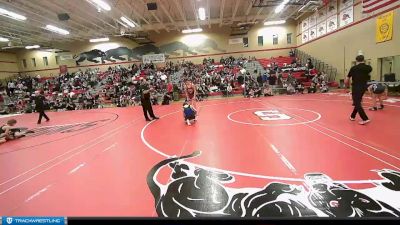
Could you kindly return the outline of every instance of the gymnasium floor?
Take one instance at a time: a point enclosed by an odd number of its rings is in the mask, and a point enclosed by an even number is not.
[[[38,115],[30,114],[16,116],[19,126],[32,128],[36,132],[25,138],[0,145],[0,215],[114,216],[163,217],[220,216],[282,217],[315,216],[348,217],[400,216],[400,99],[390,98],[384,110],[374,112],[366,111],[372,121],[364,127],[348,119],[352,108],[349,95],[338,93],[262,97],[255,99],[233,98],[200,102],[199,120],[192,126],[185,125],[182,116],[181,104],[154,107],[156,114],[162,119],[148,123],[144,120],[141,107],[99,109],[99,110],[48,113],[52,121],[39,126],[35,124]],[[364,99],[364,107],[370,106],[369,99]],[[4,123],[9,117],[3,117],[0,122]],[[179,156],[186,158],[176,161]]]

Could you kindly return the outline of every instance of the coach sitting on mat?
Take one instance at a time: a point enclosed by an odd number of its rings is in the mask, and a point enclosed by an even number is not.
[[[350,121],[354,121],[357,114],[358,113],[363,120],[358,123],[361,125],[365,125],[370,121],[363,108],[361,103],[364,94],[367,89],[367,83],[370,79],[370,73],[372,70],[371,66],[365,64],[364,56],[359,54],[356,58],[357,65],[353,66],[350,70],[346,79],[346,83],[349,83],[350,78],[353,78],[351,83],[352,87],[352,96],[354,107],[354,109],[350,117]]]
[[[368,90],[371,95],[372,99],[373,107],[372,107],[368,109],[372,111],[376,111],[379,109],[383,109],[384,107],[383,103],[383,99],[387,97],[388,91],[388,90],[387,86],[381,83],[372,83],[368,88]],[[380,107],[377,107],[377,100],[379,101],[380,105]]]
[[[141,94],[141,103],[143,110],[144,116],[146,120],[147,121],[151,121],[148,116],[148,112],[152,119],[159,119],[159,118],[155,116],[152,108],[150,92],[150,87],[146,79],[143,79],[141,82],[139,89],[139,90]]]

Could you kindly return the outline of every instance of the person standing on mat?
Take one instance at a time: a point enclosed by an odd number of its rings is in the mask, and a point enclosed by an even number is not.
[[[356,65],[351,68],[346,79],[346,83],[349,83],[351,77],[352,81],[351,83],[352,87],[352,97],[354,109],[350,117],[350,121],[354,121],[357,114],[358,113],[362,119],[359,123],[360,125],[364,125],[370,122],[370,121],[363,108],[361,103],[363,96],[367,89],[367,83],[370,79],[370,73],[372,70],[371,66],[365,64],[364,56],[359,54],[356,58]]]
[[[146,79],[143,79],[141,83],[139,88],[141,95],[141,103],[143,110],[144,116],[146,120],[147,121],[151,121],[148,116],[148,113],[152,119],[159,119],[159,118],[155,116],[153,111],[151,102],[150,93],[150,88],[148,82],[147,83]]]
[[[46,115],[44,111],[45,111],[45,100],[44,93],[42,90],[35,99],[35,109],[39,114],[39,118],[37,123],[40,124],[43,116],[46,120],[47,123],[50,120],[48,116]]]
[[[193,82],[189,80],[185,82],[185,89],[184,89],[186,97],[186,100],[188,103],[189,104],[195,107],[196,107],[196,102],[195,104],[197,94],[196,91],[196,87],[193,83]]]

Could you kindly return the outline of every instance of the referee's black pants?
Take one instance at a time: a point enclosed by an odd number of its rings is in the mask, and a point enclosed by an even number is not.
[[[353,90],[352,92],[352,96],[354,108],[352,114],[351,113],[351,118],[355,118],[357,114],[358,113],[363,121],[365,121],[369,119],[364,110],[361,103],[362,101],[363,96],[365,91],[363,90]]]
[[[152,119],[156,118],[156,116],[155,116],[153,111],[152,106],[150,99],[143,99],[141,103],[142,105],[144,116],[146,120],[150,120],[148,116],[148,113]]]
[[[48,121],[49,121],[49,117],[45,114],[44,110],[42,111],[38,111],[39,115],[38,124],[40,124],[43,117]]]

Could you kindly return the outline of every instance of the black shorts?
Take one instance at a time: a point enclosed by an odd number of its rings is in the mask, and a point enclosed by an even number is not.
[[[385,89],[385,85],[384,87],[382,84],[372,84],[372,92],[375,94],[380,94],[384,93]]]
[[[384,88],[378,88],[380,87],[377,88],[374,90],[373,91],[374,94],[383,94],[385,90]]]
[[[194,120],[195,119],[195,115],[190,115],[192,116],[185,116],[185,120]]]

